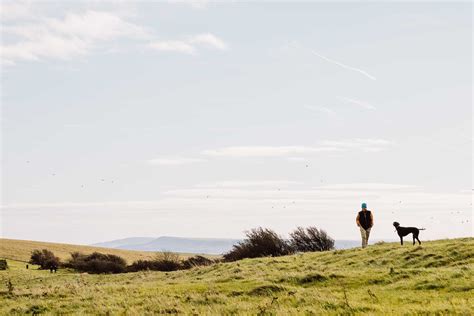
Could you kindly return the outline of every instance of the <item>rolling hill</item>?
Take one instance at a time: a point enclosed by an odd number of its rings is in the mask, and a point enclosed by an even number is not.
[[[339,250],[319,253],[307,253],[281,257],[249,259],[230,263],[219,263],[209,266],[174,272],[157,272],[147,271],[134,273],[110,275],[88,275],[62,269],[56,274],[34,269],[26,270],[23,263],[9,260],[10,270],[0,271],[0,314],[121,314],[134,315],[157,314],[212,315],[366,315],[474,315],[474,237],[425,242],[422,246],[400,245],[396,243],[379,243],[364,249]]]
[[[70,253],[75,252],[80,252],[86,254],[94,252],[98,252],[117,255],[123,257],[129,264],[136,260],[143,259],[152,259],[157,253],[148,251],[139,251],[120,249],[116,249],[92,246],[66,244],[35,241],[8,239],[0,238],[0,258],[4,258],[19,261],[25,262],[29,260],[31,253],[34,249],[47,249],[53,251],[55,255],[64,260],[70,257]],[[181,253],[180,255],[186,257],[190,254]]]

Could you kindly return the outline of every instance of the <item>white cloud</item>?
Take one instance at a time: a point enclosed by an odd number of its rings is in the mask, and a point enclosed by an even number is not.
[[[49,28],[65,36],[75,36],[86,39],[109,40],[122,37],[145,39],[149,37],[148,32],[142,27],[124,20],[114,13],[101,11],[88,11],[84,14],[67,14],[63,20],[47,18],[46,22]]]
[[[118,40],[129,39],[148,42],[148,47],[154,50],[168,52],[175,52],[185,54],[194,54],[201,48],[209,48],[222,51],[228,49],[228,45],[223,40],[211,33],[202,33],[176,40],[172,39],[164,41],[156,40],[149,29],[127,20],[131,16],[118,11],[101,11],[91,10],[79,12],[69,12],[60,17],[50,17],[42,14],[38,6],[34,7],[32,2],[8,2],[1,4],[2,28],[3,40],[0,52],[2,65],[11,66],[21,61],[38,61],[50,59],[58,59],[67,60],[77,57],[85,56],[98,51],[110,51],[110,42]]]
[[[315,205],[323,205],[329,203],[337,210],[339,206],[364,200],[370,204],[385,205],[389,209],[400,208],[405,205],[411,205],[407,210],[437,208],[445,215],[446,205],[450,205],[451,209],[458,207],[469,213],[470,209],[466,209],[466,202],[470,201],[470,196],[462,193],[434,192],[425,191],[422,187],[412,185],[381,183],[361,183],[335,184],[309,188],[301,187],[305,183],[289,181],[260,180],[262,181],[227,181],[162,191],[163,196],[155,200],[137,200],[74,202],[9,203],[0,206],[2,210],[15,209],[54,208],[80,208],[101,206],[106,207],[126,207],[135,208],[140,207],[147,208],[182,209],[184,204],[198,207],[203,205],[207,207],[212,201],[216,201],[214,206],[219,210],[223,200],[230,200],[231,204],[252,200],[264,203],[279,201],[288,202],[309,203]],[[213,200],[208,200],[208,195]]]
[[[221,148],[209,150],[205,150],[201,153],[204,155],[214,156],[241,157],[272,157],[285,156],[293,154],[304,154],[321,152],[336,151],[340,151],[340,149],[335,147],[321,147],[299,146],[230,146]]]
[[[150,42],[148,46],[153,49],[160,51],[171,52],[183,53],[188,54],[195,54],[200,46],[205,46],[219,50],[227,50],[228,46],[223,40],[214,35],[209,33],[203,34],[198,34],[188,38],[184,40],[162,41],[154,41]]]
[[[369,202],[372,206],[381,204],[381,200],[390,209],[399,209],[406,205],[410,205],[409,210],[431,207],[439,207],[439,203],[446,204],[461,205],[469,200],[469,196],[461,193],[435,192],[427,192],[423,188],[411,185],[379,183],[353,183],[351,184],[339,184],[310,188],[306,188],[298,183],[298,188],[290,184],[281,187],[269,186],[227,186],[193,187],[168,190],[161,193],[166,198],[193,200],[195,204],[202,203],[207,203],[206,196],[216,200],[222,200],[243,201],[252,200],[262,202],[274,202],[291,203],[295,200],[298,204],[307,203],[317,205],[321,205],[329,203],[337,210],[338,205],[352,203],[357,207],[360,202]],[[218,207],[220,202],[216,202]]]
[[[95,49],[103,42],[110,41],[120,38],[145,39],[149,36],[147,31],[142,27],[126,21],[114,13],[102,11],[88,11],[81,14],[75,13],[67,13],[63,19],[53,18],[40,18],[24,23],[3,26],[2,31],[8,35],[14,36],[16,40],[4,43],[1,48],[1,56],[11,64],[23,60],[40,60],[49,58],[66,59],[91,53]]]
[[[368,152],[374,152],[384,150],[393,144],[391,141],[380,139],[353,139],[338,141],[330,141],[328,140],[320,142],[318,146],[231,146],[202,151],[201,154],[209,156],[224,157],[278,157],[294,155],[314,154],[324,152],[341,152],[351,150],[358,150]]]
[[[2,21],[17,20],[27,18],[31,18],[33,13],[31,5],[31,2],[27,1],[2,1],[0,8],[0,14]]]
[[[302,162],[307,161],[307,158],[303,157],[288,157],[287,160],[294,162]]]
[[[171,3],[181,4],[188,5],[193,8],[196,9],[203,9],[207,7],[210,1],[211,0],[167,0]]]
[[[382,139],[365,139],[357,138],[355,139],[334,141],[328,140],[322,141],[321,144],[325,146],[332,147],[340,148],[342,150],[359,150],[367,152],[377,152],[382,151],[389,147],[389,146],[393,145],[393,142],[388,140]]]
[[[156,41],[149,44],[149,47],[156,50],[160,51],[171,52],[175,52],[189,54],[194,54],[196,51],[195,47],[183,41]]]
[[[45,34],[36,40],[17,42],[19,43],[3,45],[0,52],[3,58],[12,65],[21,60],[35,61],[44,58],[50,58],[67,59],[76,56],[84,55],[90,50],[90,44],[78,38],[65,38],[51,34]]]
[[[305,187],[305,183],[290,183],[283,180],[281,190],[271,186],[273,180],[225,182],[208,187],[180,187],[166,191],[160,190],[155,200],[66,201],[49,201],[25,203],[12,201],[1,206],[2,217],[9,223],[10,235],[21,236],[22,229],[13,234],[15,227],[43,221],[47,226],[51,217],[73,219],[77,222],[87,224],[100,222],[106,224],[112,214],[118,218],[117,226],[123,223],[118,232],[122,234],[129,229],[131,219],[137,226],[136,230],[132,229],[127,233],[132,236],[138,231],[148,229],[153,232],[157,225],[168,228],[163,234],[199,234],[193,228],[197,223],[206,228],[203,233],[213,237],[228,236],[231,230],[238,237],[241,231],[260,225],[274,228],[284,234],[302,223],[316,223],[330,232],[333,237],[344,239],[354,239],[358,237],[354,221],[361,202],[366,202],[376,217],[376,236],[394,238],[391,223],[395,220],[410,226],[423,226],[427,228],[425,238],[446,238],[472,235],[472,226],[460,222],[472,218],[471,194],[452,192],[429,191],[406,184],[374,183],[361,183],[335,184],[311,188]],[[216,225],[206,226],[209,218],[213,218]],[[183,229],[183,217],[188,219],[189,225]],[[67,221],[63,223],[73,232],[75,227],[67,226]],[[264,187],[257,186],[260,182]]]
[[[214,35],[209,33],[204,33],[206,34],[200,34],[196,35],[189,40],[189,42],[193,44],[206,45],[219,50],[226,50],[228,47],[226,43],[221,39]]]
[[[396,190],[411,190],[420,189],[420,187],[416,185],[395,184],[383,183],[349,183],[347,184],[338,184],[326,185],[315,187],[315,189],[324,190],[358,191],[363,190],[377,191],[382,190],[387,190],[391,191]]]
[[[327,107],[319,106],[313,106],[305,105],[304,107],[309,110],[312,111],[322,113],[329,115],[336,115],[336,112],[331,109]]]
[[[377,108],[367,102],[350,98],[344,97],[338,97],[339,99],[348,103],[354,104],[365,109],[371,110],[375,110]]]
[[[237,188],[241,187],[245,188],[266,187],[288,187],[288,186],[300,184],[301,182],[296,181],[282,180],[251,180],[243,181],[234,180],[230,181],[221,181],[213,183],[209,183],[196,185],[197,188]]]
[[[147,161],[149,164],[156,165],[167,165],[165,166],[180,165],[189,164],[201,162],[206,161],[203,159],[194,158],[176,157],[163,157],[161,158],[151,159]]]

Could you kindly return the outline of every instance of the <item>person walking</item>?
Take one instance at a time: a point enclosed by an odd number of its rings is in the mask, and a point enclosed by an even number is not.
[[[362,241],[362,248],[368,247],[367,246],[369,237],[371,229],[374,223],[373,216],[372,212],[371,211],[367,209],[367,204],[363,202],[361,206],[362,210],[358,213],[356,220],[356,224],[360,229]]]

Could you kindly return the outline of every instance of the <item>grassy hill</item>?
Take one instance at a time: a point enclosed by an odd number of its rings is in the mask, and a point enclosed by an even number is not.
[[[391,243],[379,244],[363,249],[354,249],[317,253],[308,253],[282,257],[251,259],[175,272],[143,272],[113,275],[97,275],[79,274],[69,271],[61,271],[56,274],[32,269],[26,271],[24,264],[10,261],[11,269],[0,272],[0,314],[50,313],[103,314],[126,314],[130,315],[163,314],[224,315],[230,314],[259,315],[318,315],[322,314],[437,315],[451,314],[474,315],[474,238],[457,239],[425,242],[421,247]],[[8,289],[7,282],[11,282],[13,288]]]
[[[47,249],[53,251],[55,255],[64,260],[70,257],[70,252],[79,252],[87,254],[97,251],[98,252],[117,255],[123,257],[129,263],[139,259],[151,259],[156,256],[156,252],[141,251],[125,250],[90,246],[80,245],[76,245],[57,243],[22,240],[6,239],[0,238],[0,258],[12,259],[13,260],[25,262],[29,260],[32,250],[37,249]],[[185,257],[190,256],[187,254],[180,254]]]

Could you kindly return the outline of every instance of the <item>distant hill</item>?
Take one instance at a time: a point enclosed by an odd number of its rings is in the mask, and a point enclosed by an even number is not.
[[[168,251],[184,253],[191,253],[212,254],[217,255],[228,251],[233,245],[239,241],[238,239],[210,238],[189,238],[163,236],[158,238],[134,237],[94,244],[93,246],[142,251]]]
[[[122,249],[136,250],[134,246],[138,247],[141,245],[151,242],[157,238],[153,237],[129,237],[131,238],[126,238],[120,239],[104,242],[92,244],[92,246],[111,248]]]
[[[233,245],[240,241],[239,239],[211,238],[189,238],[164,236],[156,238],[146,237],[132,237],[93,244],[93,246],[120,249],[143,251],[164,251],[164,250],[183,253],[195,253],[219,255],[228,251],[232,248]],[[350,240],[336,240],[336,249],[347,249],[360,246],[360,241]]]

